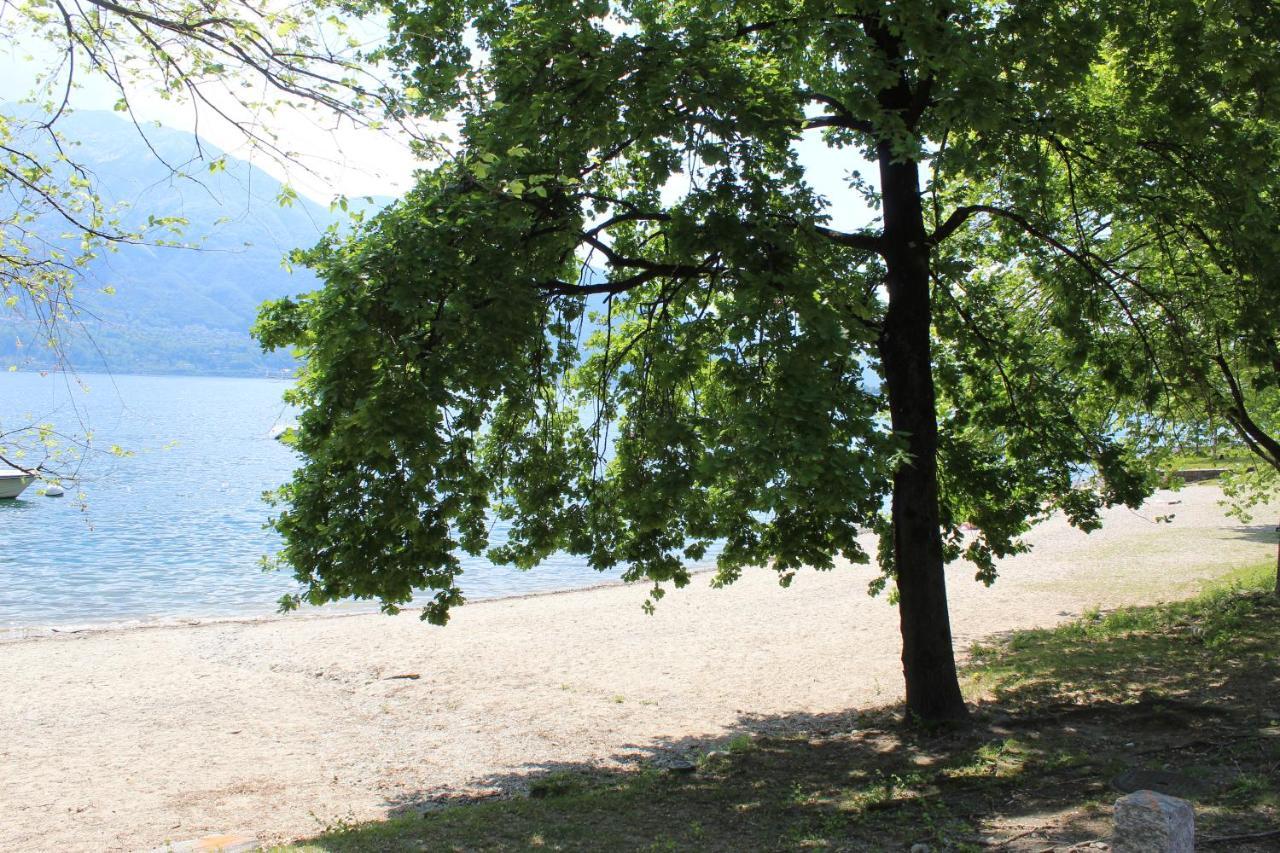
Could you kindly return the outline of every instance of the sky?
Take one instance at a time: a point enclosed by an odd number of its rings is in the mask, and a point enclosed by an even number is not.
[[[235,157],[246,160],[319,203],[328,204],[335,196],[399,196],[411,186],[413,171],[421,166],[410,150],[407,137],[390,132],[356,127],[348,120],[335,121],[335,116],[286,108],[260,120],[282,140],[282,146],[295,153],[292,163],[256,150],[235,127],[206,107],[197,114],[190,102],[160,99],[140,86],[132,99],[135,114],[141,124],[152,122],[183,131],[198,132],[201,138]],[[0,101],[17,101],[31,92],[38,76],[54,62],[53,52],[43,45],[11,44],[0,46],[0,79],[5,82]],[[81,73],[70,103],[75,110],[111,110],[119,97],[117,88],[101,78]],[[209,92],[219,107],[241,118],[252,118],[229,92]]]
[[[348,119],[336,122],[333,116],[286,109],[262,119],[293,154],[289,162],[253,149],[239,130],[206,108],[198,112],[200,137],[235,157],[246,160],[324,206],[338,196],[399,196],[412,186],[414,171],[426,165],[412,154],[404,134],[355,127]],[[846,183],[851,169],[874,177],[874,167],[849,148],[839,152],[825,147],[818,132],[810,132],[795,146],[810,183],[831,201],[832,227],[851,231],[868,225],[874,215]],[[38,74],[48,69],[57,56],[46,44],[0,44],[0,80],[5,80],[0,101],[16,101],[31,91]],[[142,122],[156,122],[178,130],[196,132],[196,116],[191,104],[159,98],[149,94],[132,98],[136,117]],[[119,97],[116,89],[106,81],[82,74],[71,102],[74,108],[84,110],[111,110]],[[247,116],[231,93],[211,93],[221,108]],[[449,133],[453,128],[438,124],[426,129],[433,134]]]

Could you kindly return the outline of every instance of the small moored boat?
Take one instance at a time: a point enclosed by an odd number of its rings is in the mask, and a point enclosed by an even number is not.
[[[17,469],[0,470],[0,499],[10,499],[17,498],[37,477],[36,472]]]

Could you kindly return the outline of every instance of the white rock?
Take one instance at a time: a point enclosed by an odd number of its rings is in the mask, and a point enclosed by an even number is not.
[[[1112,853],[1194,853],[1194,809],[1188,801],[1147,790],[1140,790],[1117,800],[1114,808],[1115,828],[1112,845]]]

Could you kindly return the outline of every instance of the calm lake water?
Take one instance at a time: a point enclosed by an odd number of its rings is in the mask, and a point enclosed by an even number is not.
[[[275,612],[278,597],[297,588],[287,572],[261,573],[257,560],[276,549],[279,540],[263,527],[270,512],[261,494],[287,480],[296,461],[293,452],[271,437],[272,429],[293,419],[281,398],[286,382],[260,379],[80,375],[78,381],[59,374],[0,373],[0,434],[29,423],[48,423],[72,437],[91,433],[99,451],[116,444],[134,454],[123,458],[96,451],[85,456],[80,472],[81,501],[73,485],[63,499],[43,497],[34,484],[18,500],[0,501],[0,630],[200,617],[263,615]],[[464,560],[463,590],[471,600],[587,586],[611,579],[564,555],[528,573],[474,559]]]

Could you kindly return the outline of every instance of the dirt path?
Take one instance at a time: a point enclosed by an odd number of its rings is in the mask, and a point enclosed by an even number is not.
[[[728,590],[711,590],[701,575],[690,588],[668,595],[652,618],[640,612],[644,588],[616,587],[467,606],[442,631],[408,617],[368,615],[137,629],[0,643],[0,850],[133,850],[224,831],[277,840],[309,834],[337,821],[371,819],[445,791],[479,791],[514,785],[540,769],[584,762],[623,762],[740,730],[804,724],[809,717],[898,699],[901,687],[895,609],[865,594],[870,568],[802,573],[789,590],[778,589],[770,571],[753,571]],[[1158,494],[1140,514],[1113,510],[1103,530],[1086,537],[1054,519],[1034,531],[1035,552],[1003,563],[1001,580],[989,590],[971,581],[969,568],[957,565],[950,578],[957,649],[993,632],[1056,623],[1089,607],[1182,597],[1225,569],[1275,555],[1273,524],[1244,527],[1224,517],[1211,487]],[[1151,517],[1176,512],[1172,525],[1155,525]]]

